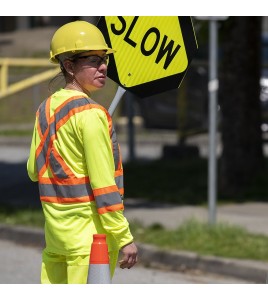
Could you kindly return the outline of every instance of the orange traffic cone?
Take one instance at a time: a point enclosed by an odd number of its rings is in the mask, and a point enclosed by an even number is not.
[[[90,284],[111,284],[110,270],[108,250],[108,246],[106,242],[106,235],[104,234],[94,234],[93,237],[93,242],[91,246],[90,261],[87,283]]]

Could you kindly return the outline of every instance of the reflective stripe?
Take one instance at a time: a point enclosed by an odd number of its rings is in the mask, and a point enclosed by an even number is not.
[[[115,131],[112,125],[112,121],[110,116],[105,109],[92,100],[86,98],[72,97],[66,101],[56,109],[53,116],[49,118],[50,106],[50,98],[45,101],[40,107],[37,114],[39,121],[39,133],[41,142],[37,150],[37,164],[39,176],[39,191],[41,201],[57,203],[72,203],[92,201],[95,200],[100,213],[104,213],[110,211],[114,211],[123,209],[123,205],[121,197],[123,193],[123,171],[121,168],[121,159],[119,146],[117,140]],[[75,113],[91,108],[95,108],[102,109],[106,114],[109,125],[109,131],[113,152],[115,168],[115,181],[116,185],[102,188],[92,191],[88,177],[80,178],[76,178],[61,156],[53,146],[53,142],[56,138],[56,131],[69,120]],[[43,175],[48,165],[49,165],[54,176],[53,178],[44,178]]]
[[[52,171],[55,176],[62,179],[65,178],[71,178],[75,179],[76,177],[69,167],[65,162],[61,156],[58,152],[57,149],[54,148],[54,145],[52,145],[52,148],[50,154],[50,166]],[[55,162],[53,160],[53,156],[55,160]],[[52,164],[55,163],[56,162],[56,165]]]
[[[117,140],[116,133],[113,127],[112,130],[112,138],[111,136],[112,140],[113,149],[114,161],[115,169],[116,171],[119,166],[120,160],[119,146]]]
[[[41,151],[41,152],[36,159],[36,161],[39,174],[41,170],[44,165],[45,165],[46,161],[45,156],[43,155],[41,155],[44,150]]]
[[[62,119],[66,117],[72,109],[84,106],[89,104],[89,103],[86,98],[79,98],[81,99],[76,99],[69,102],[64,106],[57,112],[56,111],[55,116],[56,124]]]
[[[36,160],[38,171],[39,173],[43,167],[46,163],[46,157],[48,149],[48,147],[50,140],[50,136],[48,135],[47,134],[46,139],[43,146],[41,151],[37,157]]]
[[[118,188],[119,189],[123,188],[123,175],[115,177],[115,181]]]
[[[68,115],[69,111],[75,108],[83,106],[90,104],[89,103],[86,98],[78,98],[80,99],[75,99],[69,102],[64,106],[59,108],[61,109],[60,110],[56,110],[55,114],[55,118],[53,118],[53,123],[52,121],[49,125],[50,129],[50,136],[54,135],[55,133],[57,123],[63,118]],[[48,126],[48,121],[46,117],[46,113],[45,106],[46,108],[46,103],[49,99],[46,101],[40,106],[39,111],[39,121],[42,134],[44,135],[45,132]]]
[[[123,203],[119,203],[121,204],[116,204],[111,206],[99,208],[97,210],[99,214],[103,214],[109,212],[113,212],[121,210],[124,210],[124,206]]]
[[[102,187],[104,188],[98,188],[93,190],[95,196],[99,196],[105,194],[107,194],[118,191],[118,189],[116,185],[111,185],[113,186]]]
[[[50,160],[50,164],[53,172],[57,177],[62,178],[68,178],[68,176],[63,169],[62,166],[57,160],[54,155],[53,148],[52,151],[51,150],[49,158]]]
[[[39,112],[39,123],[41,124],[40,128],[43,136],[48,126],[48,121],[46,117],[46,105],[48,100],[47,100],[45,101],[40,105]]]
[[[118,188],[115,184],[114,186],[105,187],[105,188],[94,189],[93,192],[95,198],[96,204],[98,208],[109,206],[122,203],[122,200],[118,190]]]
[[[121,204],[122,202],[121,196],[120,195],[117,190],[117,192],[109,193],[110,194],[105,194],[98,196],[95,195],[96,206],[99,208],[105,207],[117,204]]]
[[[85,184],[89,184],[89,177],[85,176],[87,177],[75,178],[77,177],[73,178],[60,179],[53,177],[55,178],[43,177],[39,178],[39,183],[44,184],[48,184],[65,185],[70,185]]]
[[[74,99],[69,102],[58,111],[55,115],[56,120],[52,120],[54,121],[49,124],[49,133],[46,137],[43,147],[37,158],[37,165],[39,173],[46,163],[46,156],[48,152],[49,144],[51,140],[51,138],[55,135],[57,123],[59,123],[63,117],[64,118],[67,115],[71,109],[79,107],[86,105],[88,105],[88,102],[86,98],[80,98],[78,99]],[[41,130],[43,133],[46,131],[47,127],[46,110],[43,108],[47,106],[45,105],[41,105],[39,115],[39,122]],[[60,169],[56,169],[52,167],[52,170],[54,174],[58,174],[59,178],[64,178],[66,174],[62,172],[62,168]],[[54,167],[59,166],[59,164],[55,165],[54,166]],[[49,99],[48,100],[43,103],[46,104],[46,103]]]
[[[41,197],[44,196],[52,197],[73,198],[87,196],[92,195],[92,190],[89,184],[68,185],[47,184],[39,184],[39,192]]]
[[[57,203],[63,204],[78,203],[84,203],[94,201],[94,199],[92,195],[88,195],[83,197],[70,198],[52,197],[46,196],[42,196],[41,195],[40,200],[44,202]]]

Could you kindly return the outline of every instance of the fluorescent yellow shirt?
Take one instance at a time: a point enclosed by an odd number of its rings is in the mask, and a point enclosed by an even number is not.
[[[59,254],[68,255],[88,254],[94,233],[105,233],[107,236],[107,240],[109,251],[116,250],[129,243],[132,242],[133,238],[129,229],[129,225],[121,210],[99,214],[96,207],[95,201],[89,202],[67,204],[51,203],[42,201],[42,205],[45,217],[45,225],[46,247],[47,251]],[[67,121],[57,132],[57,137],[54,141],[54,146],[76,177],[82,177],[89,176],[91,188],[96,189],[115,185],[115,181],[114,174],[115,170],[112,146],[109,131],[109,125],[106,114],[102,109],[96,108],[92,108],[74,114]],[[38,181],[38,172],[36,162],[36,150],[40,143],[40,139],[37,128],[37,119],[35,123],[27,168],[29,176],[32,181]],[[56,108],[63,104],[68,99],[74,96],[81,95],[81,98],[87,98],[86,94],[80,92],[61,89],[52,96],[50,108],[50,116],[52,116]],[[53,177],[49,167],[43,176],[48,177]]]

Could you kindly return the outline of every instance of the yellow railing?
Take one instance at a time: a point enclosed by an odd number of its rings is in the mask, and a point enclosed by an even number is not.
[[[47,59],[43,59],[25,58],[26,59],[18,58],[0,58],[0,99],[35,85],[52,78],[59,73],[60,70],[58,66],[50,63]],[[9,67],[20,66],[37,67],[49,67],[53,69],[44,71],[40,73],[19,81],[15,83],[9,84]]]

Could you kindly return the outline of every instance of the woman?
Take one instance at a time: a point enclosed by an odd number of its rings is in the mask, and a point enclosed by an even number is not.
[[[96,26],[84,21],[76,21],[64,25],[55,32],[51,41],[50,52],[50,59],[52,63],[59,63],[66,82],[65,87],[55,92],[41,104],[37,112],[29,158],[27,165],[28,174],[32,181],[38,181],[40,197],[45,218],[45,232],[46,246],[43,251],[41,277],[41,283],[86,283],[87,279],[90,249],[94,233],[102,233],[106,234],[109,252],[111,277],[113,276],[120,249],[122,253],[121,268],[131,268],[137,261],[137,250],[126,219],[123,214],[123,172],[120,151],[113,126],[111,117],[105,108],[95,102],[91,98],[91,93],[105,86],[107,70],[108,56],[115,51],[108,47],[101,32]]]

